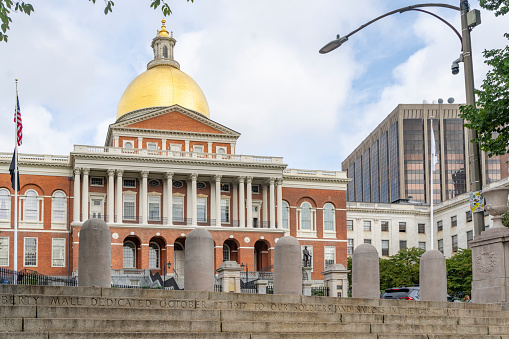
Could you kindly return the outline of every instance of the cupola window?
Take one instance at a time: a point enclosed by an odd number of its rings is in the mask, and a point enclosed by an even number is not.
[[[163,46],[163,58],[168,58],[168,48],[165,44],[165,46]]]

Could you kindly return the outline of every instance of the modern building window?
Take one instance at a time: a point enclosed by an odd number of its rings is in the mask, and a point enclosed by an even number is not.
[[[443,239],[438,239],[438,250],[443,253]]]
[[[380,202],[385,203],[389,203],[389,182],[390,184],[389,175],[389,154],[388,149],[389,151],[388,140],[388,131],[385,131],[380,137],[380,198]]]
[[[418,233],[421,234],[425,234],[425,224],[419,223],[418,226]]]
[[[311,208],[311,206],[308,202],[304,202],[301,206],[301,230],[312,230]]]
[[[473,239],[473,231],[468,231],[466,232],[467,238],[467,247],[470,248],[470,243]]]
[[[160,196],[158,195],[149,195],[148,198],[148,220],[155,221],[159,221],[160,219]]]
[[[221,192],[230,192],[230,184],[228,183],[222,183],[220,186]]]
[[[183,222],[184,220],[184,197],[176,197],[174,196],[172,200],[173,202],[173,214],[172,212],[174,222]]]
[[[346,220],[346,227],[347,231],[353,231],[353,220]]]
[[[389,150],[390,158],[389,162],[390,166],[390,193],[391,197],[390,202],[394,202],[400,199],[399,192],[400,177],[399,176],[399,167],[400,163],[399,154],[399,148],[398,125],[397,120],[389,129]]]
[[[136,218],[136,195],[132,194],[124,194],[123,199],[123,209],[124,211],[123,215],[123,219],[128,220],[135,220]]]
[[[452,250],[453,252],[457,252],[458,250],[458,239],[457,235],[453,235],[451,238],[452,242]]]
[[[389,256],[389,240],[382,240],[382,256]]]
[[[333,246],[324,246],[324,253],[325,267],[332,265],[336,263],[336,248]]]
[[[158,244],[154,242],[150,242],[149,245],[149,268],[154,269],[159,269],[160,267],[160,248]]]
[[[363,174],[362,172],[363,184],[363,200],[361,201],[367,202],[371,202],[371,189],[370,156],[370,150],[368,147],[363,154],[362,157],[362,168]]]
[[[52,241],[52,267],[65,267],[65,238],[53,238]]]
[[[348,167],[347,173],[347,177],[352,180],[347,184],[347,191],[348,201],[351,202],[355,201],[355,175],[354,177],[355,171],[355,162]]]
[[[406,232],[406,222],[399,222],[399,232]]]
[[[91,177],[90,180],[90,185],[93,186],[104,186],[104,181],[102,177]]]
[[[225,261],[229,261],[230,259],[230,249],[228,245],[227,244],[223,244],[223,262]]]
[[[6,189],[0,189],[0,220],[10,220],[10,200],[11,202],[10,192]]]
[[[347,239],[347,255],[352,255],[353,253],[354,243],[354,239]]]
[[[135,244],[131,241],[124,241],[123,248],[123,268],[136,268],[136,248]]]
[[[0,266],[9,266],[9,238],[7,237],[0,237]]]
[[[197,221],[203,223],[207,221],[207,198],[197,198]]]
[[[363,230],[366,231],[371,231],[371,221],[363,221]]]
[[[39,217],[39,213],[37,196],[37,192],[33,190],[28,190],[25,195],[26,195],[25,206],[25,211],[24,220],[31,221],[38,221]]]
[[[381,231],[384,232],[389,232],[389,222],[387,221],[381,221]]]
[[[221,199],[221,222],[224,223],[230,223],[230,200],[228,199]]]
[[[442,220],[438,221],[437,222],[437,232],[439,232],[443,230],[443,224]]]
[[[135,188],[136,186],[136,179],[123,179],[123,187],[128,188]]]
[[[282,210],[283,218],[283,229],[289,229],[290,215],[289,210],[289,206],[288,202],[284,201],[282,203],[283,207]]]
[[[364,244],[371,244],[372,243],[371,239],[364,239]]]
[[[65,222],[66,220],[66,198],[65,194],[61,191],[57,191],[53,194],[52,199],[52,221],[55,222]]]
[[[419,249],[426,250],[426,242],[419,242],[418,245]]]
[[[379,195],[379,159],[378,140],[375,140],[370,149],[371,178],[372,198],[372,202],[376,203],[380,202]]]
[[[362,183],[363,185],[362,178],[362,156],[359,156],[355,161],[355,178],[354,176],[355,184],[355,201],[361,202],[362,200]]]
[[[453,227],[457,226],[457,216],[452,216],[451,219],[451,227]]]
[[[471,222],[472,220],[472,212],[470,211],[466,211],[466,220],[467,222]]]
[[[405,240],[401,240],[399,241],[400,245],[400,250],[408,248],[407,247],[407,241]]]
[[[38,240],[37,238],[26,237],[25,239],[24,237],[24,266],[27,267],[37,267]]]
[[[334,231],[334,206],[330,203],[326,203],[324,206],[323,211],[324,215],[323,216],[323,223],[324,231]]]

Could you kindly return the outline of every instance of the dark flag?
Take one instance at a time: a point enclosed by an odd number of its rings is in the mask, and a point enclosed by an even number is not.
[[[14,173],[16,173],[17,179],[17,190],[19,193],[20,189],[19,173],[19,169],[17,167],[17,149],[15,149],[9,169],[10,174],[11,178],[11,182],[12,188],[16,190],[15,185],[15,178],[16,178]]]

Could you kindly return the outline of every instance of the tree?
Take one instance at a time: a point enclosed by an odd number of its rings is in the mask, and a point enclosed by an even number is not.
[[[448,293],[457,292],[463,292],[471,290],[472,275],[472,254],[471,249],[459,249],[455,255],[450,258],[446,260],[447,274]]]
[[[390,259],[384,259],[380,258],[379,264],[380,270],[380,288],[383,290],[394,287],[403,286],[410,286],[419,285],[419,272],[420,258],[425,251],[422,249],[413,247],[415,248],[402,249],[396,254],[388,258]]]
[[[5,41],[7,43],[8,37],[5,33],[10,29],[9,25],[12,21],[11,14],[13,11],[23,13],[30,15],[34,10],[33,6],[29,3],[23,1],[15,0],[0,0],[0,18],[1,24],[0,41]],[[164,0],[151,0],[150,7],[156,9],[160,6],[164,16],[168,16],[172,13],[171,9],[168,3]],[[105,15],[112,11],[112,7],[114,6],[114,2],[110,0],[104,0],[105,6],[104,11]],[[96,0],[88,0],[95,4]],[[194,2],[194,0],[185,0],[188,2]]]
[[[501,49],[485,50],[483,53],[486,64],[492,67],[490,71],[486,74],[486,78],[480,88],[475,90],[477,97],[477,105],[460,106],[461,117],[466,120],[465,126],[469,128],[477,131],[477,138],[472,141],[479,143],[481,150],[485,151],[490,157],[496,155],[502,155],[506,153],[509,142],[509,45]],[[488,10],[494,11],[496,16],[508,14],[509,10],[509,0],[480,0],[480,6]],[[509,34],[505,32],[504,36],[509,40]]]

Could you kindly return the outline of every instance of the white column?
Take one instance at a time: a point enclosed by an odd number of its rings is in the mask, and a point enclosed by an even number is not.
[[[270,177],[269,182],[269,187],[270,205],[270,209],[269,207],[270,213],[270,228],[275,228],[276,217],[275,208],[276,204],[275,199],[275,179]]]
[[[185,152],[189,152],[190,150],[190,142],[189,140],[185,140]]]
[[[208,152],[206,153],[215,153],[213,150],[212,142],[208,142],[207,144],[207,148]]]
[[[216,195],[215,193],[217,188],[216,186],[216,182],[213,178],[210,182],[210,189],[211,187],[210,196],[210,224],[211,226],[216,224],[216,207],[215,209],[216,201],[215,203]]]
[[[216,186],[215,195],[215,206],[216,222],[216,226],[221,226],[221,175],[216,175],[215,178],[215,188]]]
[[[80,175],[81,169],[79,168],[75,168],[74,171],[74,191],[73,212],[73,221],[76,222],[80,222],[81,218],[80,217],[81,213],[80,208]]]
[[[277,218],[278,228],[282,228],[283,221],[282,220],[282,184],[283,180],[284,179],[281,178],[277,179]]]
[[[83,221],[85,221],[89,219],[88,207],[89,193],[89,174],[90,170],[89,168],[85,168],[83,169],[82,198],[82,215]]]
[[[246,223],[246,227],[248,227],[252,228],[253,226],[252,205],[252,183],[253,177],[247,177],[246,180],[247,183],[246,188],[246,203],[247,201],[246,208],[247,214]]]
[[[268,204],[267,197],[267,185],[268,184],[264,183],[262,185],[262,222],[261,227],[268,227],[268,222],[267,224],[268,218],[268,213],[267,202]]]
[[[239,223],[238,214],[238,184],[234,182],[233,184],[232,182],[232,195],[233,193],[232,200],[232,206],[233,216],[232,214],[233,220],[233,226],[239,226],[238,221]]]
[[[114,136],[113,141],[114,142],[113,146],[115,147],[119,147],[119,136]]]
[[[141,173],[141,177],[140,202],[140,211],[139,213],[141,217],[141,223],[144,224],[148,224],[148,190],[147,188],[148,184],[147,180],[149,172],[147,171],[142,171]]]
[[[246,211],[245,206],[245,200],[244,185],[245,177],[240,177],[238,178],[239,184],[239,227],[246,227],[245,216]]]
[[[116,192],[115,203],[116,201],[115,222],[118,223],[122,223],[123,221],[123,198],[122,194],[123,184],[123,170],[116,170],[117,177]]]
[[[115,170],[111,169],[108,169],[107,172],[108,177],[107,192],[107,222],[110,223],[114,222],[114,178]]]
[[[163,188],[165,193],[165,198],[163,198],[163,218],[166,218],[166,225],[172,225],[173,213],[173,204],[172,200],[173,196],[172,189],[172,183],[173,173],[169,172],[168,171],[165,175],[165,180],[164,182],[166,186]]]
[[[142,149],[143,147],[142,148],[143,144],[143,139],[142,137],[138,137],[138,149]]]
[[[190,177],[192,181],[191,184],[191,199],[192,203],[191,205],[192,225],[195,226],[197,225],[197,180],[198,174],[194,173],[190,175]]]

